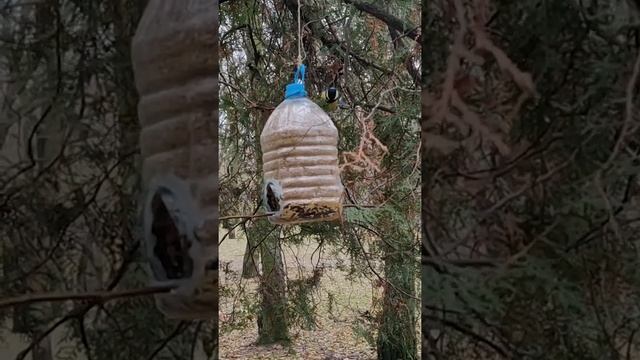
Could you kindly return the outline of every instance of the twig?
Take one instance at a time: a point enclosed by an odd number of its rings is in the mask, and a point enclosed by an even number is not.
[[[149,357],[147,357],[147,360],[151,360],[167,346],[170,341],[179,335],[185,330],[187,329],[190,322],[186,321],[181,321],[176,327],[172,333],[164,339],[162,343],[151,353]]]
[[[229,216],[219,217],[219,220],[240,219],[248,219],[265,217],[272,216],[276,214],[275,212],[271,212],[269,213],[263,213],[247,215],[235,215]],[[341,206],[344,208],[349,208],[353,207],[358,208],[378,208],[381,206],[379,205],[375,205],[367,204],[369,205],[349,204],[345,204]]]
[[[197,345],[197,340],[198,340],[201,329],[204,322],[202,321],[198,321],[194,333],[193,337],[193,341],[191,345],[190,355],[190,359],[193,360],[195,359],[195,352]]]
[[[364,256],[367,265],[369,269],[378,279],[382,283],[384,283],[391,287],[395,291],[403,295],[409,299],[418,300],[416,301],[421,301],[421,298],[415,296],[400,288],[393,283],[385,277],[379,274],[371,263],[371,262],[366,252],[363,244],[359,237],[356,234],[355,238]],[[391,246],[394,250],[399,251],[395,247]],[[379,238],[383,241],[383,236]]]
[[[73,300],[76,301],[91,301],[95,303],[103,303],[112,300],[121,298],[143,296],[170,291],[174,287],[159,287],[149,287],[133,289],[129,289],[116,291],[99,291],[83,293],[72,293],[66,292],[64,293],[54,292],[39,294],[26,294],[0,300],[0,309],[13,306],[40,302]]]
[[[229,216],[219,217],[219,220],[240,219],[248,219],[266,217],[274,215],[276,213],[259,213],[261,214],[243,215],[235,215]]]
[[[420,26],[416,26],[383,10],[383,8],[376,6],[375,3],[370,3],[353,0],[344,0],[344,2],[352,5],[359,10],[365,12],[383,22],[389,27],[400,32],[404,35],[410,38],[420,44],[422,39]]]
[[[266,110],[270,111],[275,109],[275,106],[263,104],[260,104],[256,102],[249,99],[245,94],[245,93],[236,87],[235,87],[229,83],[223,80],[218,80],[221,85],[224,85],[233,90],[241,97],[242,97],[249,106],[251,108]]]
[[[23,360],[33,349],[36,346],[45,338],[63,324],[70,320],[74,318],[80,318],[84,316],[94,305],[87,305],[85,306],[76,308],[67,315],[57,321],[53,324],[45,331],[41,333],[24,349],[16,356],[16,360]]]
[[[84,315],[77,319],[81,340],[82,343],[85,349],[86,356],[88,360],[92,360],[93,359],[91,349],[86,332],[86,328],[84,323],[85,319]]]
[[[82,317],[98,303],[94,300],[86,304],[77,306],[66,315],[54,323],[46,330],[33,339],[31,343],[16,356],[16,360],[23,360],[43,339],[69,320]],[[118,285],[126,273],[132,261],[140,246],[140,242],[136,241],[126,253],[125,259],[105,290],[111,291]]]
[[[605,171],[610,165],[621,150],[629,128],[633,118],[633,110],[634,90],[640,74],[640,53],[639,51],[635,61],[631,78],[627,84],[625,102],[625,116],[623,124],[616,142],[612,151],[606,162],[601,168],[599,172]]]
[[[607,222],[611,227],[618,240],[622,243],[622,237],[620,228],[617,222],[613,207],[603,185],[602,178],[622,149],[629,128],[633,118],[633,105],[634,91],[640,72],[640,53],[638,53],[634,65],[632,75],[626,87],[625,108],[625,117],[617,139],[611,153],[604,164],[598,170],[594,176],[594,181],[596,189],[598,193],[604,202],[609,214]]]
[[[423,318],[425,318],[431,321],[435,321],[439,322],[443,325],[453,329],[463,334],[472,338],[478,342],[483,344],[489,347],[495,351],[504,358],[508,358],[507,351],[497,344],[482,335],[477,333],[469,329],[473,328],[463,323],[462,324],[427,314],[423,314]]]

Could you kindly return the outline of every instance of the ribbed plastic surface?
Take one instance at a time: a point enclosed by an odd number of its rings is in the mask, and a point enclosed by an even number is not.
[[[137,109],[141,125],[140,147],[143,160],[142,167],[142,178],[146,188],[159,175],[172,174],[187,182],[191,190],[192,199],[204,220],[199,239],[205,247],[209,247],[208,253],[216,257],[217,233],[217,160],[218,152],[216,135],[217,119],[217,30],[215,26],[217,2],[206,0],[183,0],[179,1],[151,0],[148,5],[140,22],[132,44],[132,56],[136,85],[141,98]],[[207,288],[203,297],[206,301],[171,294],[156,296],[158,306],[168,317],[189,319],[214,317],[217,313],[217,293],[210,290],[217,285],[217,271],[208,271],[203,286]]]
[[[328,221],[340,219],[342,210],[342,197],[343,191],[338,164],[338,131],[328,115],[318,105],[304,97],[284,100],[271,114],[261,134],[261,145],[263,153],[264,181],[276,180],[282,188],[281,210],[269,219],[272,223],[283,224],[292,224],[319,221]]]

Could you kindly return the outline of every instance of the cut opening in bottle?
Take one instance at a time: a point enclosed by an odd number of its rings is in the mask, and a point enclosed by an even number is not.
[[[152,199],[151,210],[152,221],[151,232],[155,241],[153,245],[153,253],[162,266],[163,273],[165,278],[160,280],[165,280],[182,279],[191,277],[193,272],[193,261],[189,255],[189,250],[192,245],[183,229],[182,232],[175,220],[171,214],[164,199],[165,198],[169,199],[171,195],[164,189],[155,192]]]

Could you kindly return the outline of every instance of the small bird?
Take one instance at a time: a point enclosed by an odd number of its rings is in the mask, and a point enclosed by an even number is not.
[[[324,111],[329,112],[335,111],[338,107],[339,103],[340,94],[337,88],[332,86],[323,91],[320,95],[320,100],[318,104]]]

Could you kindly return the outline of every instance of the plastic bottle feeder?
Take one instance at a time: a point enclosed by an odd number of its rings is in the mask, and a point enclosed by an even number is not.
[[[304,86],[304,65],[299,65],[292,84],[287,85],[284,101],[277,106],[268,119],[262,131],[260,139],[263,155],[264,186],[263,191],[263,201],[268,212],[273,214],[267,218],[273,224],[293,224],[341,220],[343,188],[338,163],[338,132],[330,117],[323,109],[308,98]]]

